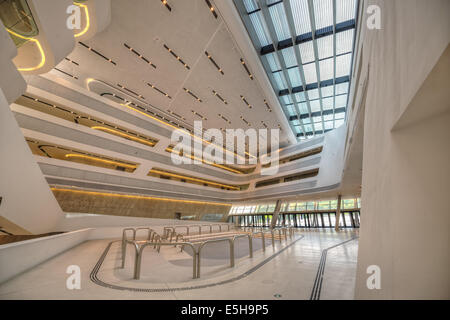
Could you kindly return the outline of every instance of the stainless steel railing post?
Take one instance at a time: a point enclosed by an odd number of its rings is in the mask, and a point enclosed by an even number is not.
[[[265,238],[263,230],[261,230],[261,231],[262,246],[264,253],[266,249],[265,246]]]
[[[140,278],[142,259],[144,249],[148,246],[152,244],[153,243],[147,242],[142,245],[140,245],[135,242],[134,244],[136,251],[134,270],[134,279],[139,280]],[[193,278],[195,279],[197,275],[197,259],[198,255],[197,251],[192,243],[188,242],[175,243],[178,245],[188,245],[192,248],[193,252]],[[173,243],[164,243],[160,242],[158,246],[167,245],[173,245]]]
[[[272,228],[271,233],[271,237],[273,250],[275,250],[275,244],[274,235],[274,231]]]
[[[234,248],[234,243],[237,238],[248,237],[249,245],[249,255],[251,259],[253,256],[253,249],[252,238],[251,234],[240,234],[242,235],[237,235],[233,236],[233,250]]]
[[[197,278],[200,278],[201,258],[201,252],[204,246],[210,243],[215,243],[219,242],[228,241],[230,245],[230,267],[234,267],[234,247],[233,240],[229,238],[221,238],[223,239],[218,239],[208,240],[201,243],[198,249],[197,253],[198,257],[197,266]]]
[[[133,240],[135,240],[136,236],[136,230],[133,228],[125,228],[124,230],[123,228],[122,241],[122,266],[120,267],[124,268],[125,264],[126,254],[126,247],[128,239],[127,240],[126,232],[128,231],[132,231],[133,235]]]

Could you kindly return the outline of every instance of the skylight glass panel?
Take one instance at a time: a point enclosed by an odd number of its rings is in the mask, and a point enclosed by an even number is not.
[[[344,124],[344,120],[342,119],[338,120],[335,120],[335,128],[337,128]]]
[[[314,122],[315,129],[316,131],[321,130],[323,130],[323,126],[322,122],[316,122],[315,124]]]
[[[294,130],[297,132],[295,133],[301,133],[301,127],[300,126],[296,126],[295,128],[294,126]]]
[[[285,96],[281,96],[280,99],[281,99],[283,104],[286,105],[294,104],[293,103],[292,98],[288,95],[283,95]]]
[[[312,41],[309,41],[299,44],[300,55],[302,60],[302,63],[305,64],[309,63],[315,60],[314,50],[313,43]]]
[[[334,114],[329,114],[324,116],[323,117],[323,118],[325,122],[328,121],[332,121],[334,116],[332,115]]]
[[[281,70],[281,67],[274,53],[270,53],[270,54],[265,55],[266,58],[270,68],[272,72],[278,71]]]
[[[277,40],[280,41],[285,40],[289,38],[291,38],[289,27],[287,20],[283,2],[282,2],[275,5],[269,7],[269,11],[274,27],[277,36]]]
[[[262,22],[262,15],[261,11],[253,13],[251,15],[250,13],[249,17],[254,28],[259,41],[261,47],[267,46],[267,45],[271,44],[269,33],[268,33],[266,25]]]
[[[322,81],[332,79],[334,78],[334,58],[330,58],[328,59],[319,61],[320,79]]]
[[[323,110],[326,111],[324,110],[329,110],[333,109],[333,97],[326,97],[328,98],[323,98],[322,101]]]
[[[348,76],[350,75],[351,63],[351,53],[347,54],[336,57],[336,77]]]
[[[334,93],[334,87],[333,85],[329,85],[331,86],[321,87],[321,91],[322,97],[332,97]]]
[[[334,129],[333,128],[333,121],[327,121],[324,123],[325,129],[326,130]]]
[[[333,0],[314,0],[313,3],[315,19],[315,22],[316,30],[333,25]]]
[[[286,67],[287,68],[293,67],[298,65],[293,47],[289,47],[282,50],[281,51]]]
[[[321,122],[322,121],[322,117],[320,116],[315,116],[317,117],[313,117],[313,122],[316,123]]]
[[[349,93],[348,92],[349,84],[349,82],[343,82],[345,83],[336,84],[336,95],[345,94]]]
[[[301,92],[294,94],[295,101],[298,102],[302,102],[306,101],[305,94],[304,92]]]
[[[335,119],[342,119],[342,121],[345,117],[345,112],[341,112],[339,113],[335,113]]]
[[[299,106],[299,111],[300,109],[301,114],[309,114],[309,109],[308,111],[307,103],[303,102],[304,103],[301,103],[297,106]]]
[[[256,1],[257,0],[243,0],[245,8],[246,8],[247,13],[254,11],[254,10],[259,9],[259,7]]]
[[[311,118],[305,118],[304,120],[303,118],[303,123],[306,124],[311,124]]]
[[[295,126],[299,126],[300,125],[300,121],[298,120],[294,120],[290,122]]]
[[[350,29],[342,32],[338,32],[336,35],[336,54],[339,55],[351,52],[353,48],[354,29]]]
[[[356,4],[357,0],[339,0],[337,1],[336,2],[336,23],[339,23],[350,20],[355,18],[356,10]]]
[[[314,131],[313,130],[312,125],[305,125],[304,128],[305,126],[305,131],[308,132]]]
[[[293,106],[288,106],[287,108],[286,106],[286,111],[289,117],[297,115],[296,114],[296,113]]]
[[[311,89],[313,90],[308,90],[307,92],[309,100],[315,100],[320,98],[318,89]]]
[[[329,35],[324,37],[319,38],[316,40],[318,51],[318,59],[323,59],[331,57],[334,55],[334,37],[333,35]]]
[[[347,94],[343,95],[339,95],[335,97],[336,108],[341,108],[346,106],[347,102]]]
[[[290,0],[291,8],[295,27],[296,35],[300,35],[311,32],[311,26],[309,14],[308,0]]]
[[[298,87],[302,85],[300,74],[300,71],[298,67],[293,68],[289,69],[288,70],[288,76],[289,76],[292,87]]]
[[[321,111],[320,104],[320,100],[312,100],[314,101],[310,101],[311,111],[312,113]]]
[[[273,76],[278,89],[278,90],[282,90],[287,89],[287,84],[281,71],[279,72],[273,73]]]
[[[317,77],[315,63],[309,63],[311,64],[304,65],[303,68],[304,68],[305,80],[306,84],[317,83]]]

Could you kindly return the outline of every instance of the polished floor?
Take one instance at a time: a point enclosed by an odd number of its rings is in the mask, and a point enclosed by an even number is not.
[[[192,279],[192,257],[188,249],[182,252],[178,248],[163,246],[159,254],[152,247],[146,249],[142,263],[141,280],[133,280],[133,248],[128,246],[125,269],[120,268],[121,260],[120,241],[110,240],[98,240],[86,242],[49,260],[1,285],[0,286],[0,299],[248,299],[353,299],[358,244],[356,231],[308,230],[297,230],[293,239],[281,242],[276,241],[274,248],[266,238],[266,251],[263,252],[261,239],[254,239],[253,258],[248,257],[248,241],[244,238],[238,241],[235,254],[236,258],[234,269],[229,267],[229,248],[226,242],[213,244],[202,251],[200,279]],[[65,272],[70,265],[78,265],[81,270],[81,290],[70,290],[65,286],[69,275]]]

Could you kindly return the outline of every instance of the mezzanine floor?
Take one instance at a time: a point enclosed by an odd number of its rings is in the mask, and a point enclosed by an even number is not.
[[[312,299],[353,299],[358,243],[356,230],[346,230],[338,232],[330,230],[304,230],[298,229],[293,239],[280,242],[276,240],[274,249],[270,240],[266,238],[266,251],[263,253],[261,239],[255,238],[253,242],[254,257],[249,259],[248,242],[244,238],[238,241],[235,254],[236,263],[234,268],[230,268],[227,243],[217,243],[205,248],[201,256],[201,279],[192,279],[192,257],[187,250],[181,252],[179,248],[169,247],[162,247],[160,254],[151,247],[147,249],[142,262],[141,280],[133,280],[133,249],[129,245],[125,268],[120,269],[121,259],[120,242],[113,239],[88,241],[77,246],[0,285],[0,299]],[[81,290],[67,290],[66,281],[69,276],[65,271],[69,265],[78,265],[81,270]]]

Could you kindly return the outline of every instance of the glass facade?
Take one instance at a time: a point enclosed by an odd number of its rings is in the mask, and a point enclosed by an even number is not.
[[[292,129],[298,140],[302,140],[319,136],[344,124],[349,94],[357,14],[358,0],[259,0],[234,0],[236,6],[269,78]]]

